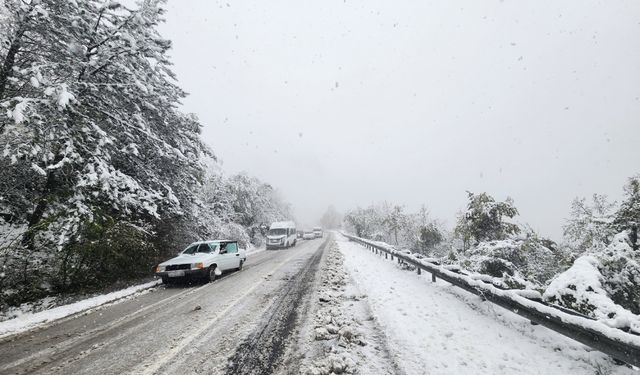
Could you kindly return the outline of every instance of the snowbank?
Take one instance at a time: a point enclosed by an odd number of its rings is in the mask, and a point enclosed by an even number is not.
[[[35,313],[27,313],[6,321],[0,322],[0,337],[3,337],[25,331],[52,321],[59,319],[129,296],[144,290],[157,286],[162,281],[156,280],[143,284],[134,286],[118,291],[103,295],[98,296],[66,305]]]
[[[343,265],[344,259],[336,244],[332,242],[322,269],[314,314],[305,333],[304,356],[301,367],[301,374],[310,375],[353,374],[385,374],[396,373],[385,346],[369,310],[365,295],[361,294],[350,279]]]
[[[610,327],[627,329],[640,335],[640,317],[614,302],[603,285],[605,279],[600,270],[604,268],[601,260],[591,255],[585,255],[575,260],[574,264],[567,270],[555,277],[543,294],[544,299],[572,309],[594,318]]]

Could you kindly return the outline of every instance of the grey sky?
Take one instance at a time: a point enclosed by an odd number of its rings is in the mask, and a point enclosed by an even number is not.
[[[558,239],[572,198],[599,192],[619,199],[626,178],[640,172],[640,2],[636,1],[326,1],[250,1],[170,0],[163,34],[174,41],[172,56],[181,86],[190,93],[184,109],[197,114],[205,126],[204,137],[224,163],[227,172],[246,171],[278,187],[296,209],[300,220],[312,225],[330,203],[342,210],[385,200],[406,205],[411,211],[424,202],[435,216],[453,225],[456,212],[465,206],[466,190],[488,192],[500,200],[511,195],[520,211],[520,221],[529,223],[543,234]]]

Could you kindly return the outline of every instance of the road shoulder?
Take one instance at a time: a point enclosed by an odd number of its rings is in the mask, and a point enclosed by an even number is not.
[[[309,311],[299,337],[298,353],[299,369],[289,369],[291,374],[296,373],[312,375],[320,375],[336,373],[351,374],[399,374],[399,370],[392,360],[387,347],[387,342],[383,332],[377,325],[367,302],[367,296],[361,293],[344,267],[344,259],[335,241],[331,241],[323,259],[318,283],[310,301]]]

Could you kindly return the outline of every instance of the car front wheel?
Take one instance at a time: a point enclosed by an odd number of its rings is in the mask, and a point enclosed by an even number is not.
[[[216,266],[210,266],[208,270],[208,277],[207,277],[209,282],[214,282],[217,276],[216,273]]]

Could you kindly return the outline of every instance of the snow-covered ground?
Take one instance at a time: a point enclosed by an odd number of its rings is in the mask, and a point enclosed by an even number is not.
[[[607,356],[541,326],[533,326],[529,321],[442,281],[432,283],[428,274],[419,275],[415,273],[401,270],[396,263],[374,254],[357,244],[349,241],[341,235],[337,235],[337,242],[345,260],[345,266],[360,290],[365,294],[375,317],[387,336],[389,347],[395,362],[408,374],[592,374],[596,373],[613,374],[639,374],[624,366],[618,366]]]
[[[59,319],[109,303],[120,300],[126,297],[134,297],[147,290],[161,284],[161,280],[156,280],[146,283],[132,286],[118,291],[96,296],[65,305],[54,306],[59,303],[55,298],[48,297],[35,303],[25,304],[11,309],[2,315],[9,318],[3,321],[0,318],[0,338],[5,336],[23,332]],[[246,249],[248,258],[266,250],[264,246],[258,247],[251,247]],[[54,307],[49,308],[39,311],[39,306],[44,306],[48,304],[50,300]]]
[[[141,293],[161,283],[160,279],[149,282],[110,293],[93,297],[70,304],[57,307],[33,313],[29,312],[19,315],[9,320],[0,322],[0,337],[25,331],[46,323],[59,319],[118,300]]]

